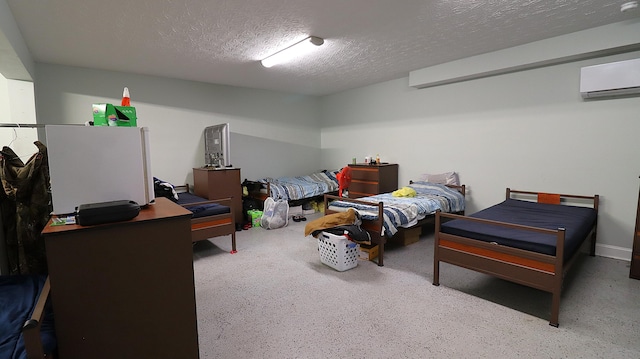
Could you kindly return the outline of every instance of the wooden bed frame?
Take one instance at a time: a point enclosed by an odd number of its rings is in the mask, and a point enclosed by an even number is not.
[[[26,321],[22,329],[23,337],[27,358],[54,358],[53,353],[45,353],[43,347],[40,332],[41,325],[45,314],[45,306],[50,294],[50,283],[48,275],[40,293],[32,314],[29,320]]]
[[[439,262],[444,262],[462,267],[534,288],[552,293],[550,326],[558,327],[558,323],[561,291],[564,276],[571,267],[580,252],[580,247],[569,259],[563,260],[564,254],[565,228],[554,230],[462,216],[437,212],[436,216],[434,248],[434,264],[433,285],[439,286]],[[536,232],[555,235],[557,239],[556,246],[557,250],[555,255],[542,254],[441,232],[442,220],[459,219]],[[506,198],[511,199],[513,193],[516,197],[529,196],[536,196],[540,198],[551,195],[567,201],[588,201],[598,213],[599,195],[588,196],[540,193],[536,192],[513,190],[506,188]],[[596,221],[582,244],[590,238],[589,254],[594,257],[597,228],[597,214]]]
[[[324,211],[325,215],[339,212],[329,209],[330,202],[334,200],[338,200],[378,207],[378,214],[376,220],[363,220],[361,227],[369,233],[371,237],[371,244],[378,244],[378,257],[377,262],[378,266],[384,266],[384,246],[387,242],[387,237],[382,234],[384,219],[383,213],[384,209],[384,202],[375,203],[367,202],[356,199],[352,199],[338,196],[325,194],[324,197]],[[428,215],[411,228],[416,228],[434,222],[435,215]],[[466,189],[464,185],[447,185],[447,187],[458,190],[464,197]],[[400,227],[397,234],[410,229]],[[464,211],[459,214],[464,215]]]
[[[24,351],[15,351],[11,354],[19,356],[26,355],[26,358],[31,359],[55,358],[56,354],[56,349],[51,352],[45,351],[41,335],[41,328],[47,314],[50,315],[51,308],[47,306],[50,296],[51,290],[49,277],[47,276],[39,292],[33,307],[22,309],[31,311],[27,319],[20,328],[8,328],[12,335],[17,335],[19,331],[21,333],[24,346]],[[9,338],[0,338],[1,341],[10,340]],[[25,313],[17,313],[22,317]],[[1,323],[4,327],[8,323]],[[16,299],[16,302],[20,302],[20,299]],[[6,297],[4,299],[11,299]],[[53,330],[52,326],[50,329]]]
[[[233,210],[228,213],[214,215],[191,219],[191,239],[194,243],[198,241],[204,240],[218,236],[231,235],[232,243],[232,249],[229,253],[233,254],[237,252],[236,247],[236,231],[235,220]],[[208,200],[203,199],[203,201],[181,205],[187,209],[194,206],[216,203],[232,208],[232,199],[229,198]],[[189,192],[189,185],[175,186],[176,192]]]
[[[248,196],[257,200],[262,203],[269,197],[271,192],[270,187],[271,182],[266,182],[266,192],[264,193],[259,191],[249,191]],[[290,200],[287,202],[291,205],[297,205],[305,202],[306,201],[317,199],[321,199],[324,195],[319,195],[317,196],[310,197],[299,199],[294,200]],[[333,195],[333,194],[337,195],[339,191],[334,191],[326,193]]]

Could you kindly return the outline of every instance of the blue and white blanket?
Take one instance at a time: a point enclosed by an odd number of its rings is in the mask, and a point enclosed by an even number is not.
[[[416,224],[420,220],[440,210],[444,212],[459,212],[465,210],[465,197],[459,192],[444,185],[426,182],[415,182],[408,186],[416,191],[416,197],[394,197],[391,192],[357,199],[360,201],[375,203],[383,202],[383,222],[382,235],[390,237],[397,233],[399,227],[410,227]],[[362,220],[378,220],[378,207],[338,200],[331,203],[329,208],[338,211],[344,211],[351,207],[355,209],[360,213]]]
[[[305,176],[270,178],[265,178],[258,181],[262,183],[270,183],[270,196],[275,199],[296,200],[319,196],[328,193],[337,191],[339,187],[336,175],[339,171],[324,171]]]

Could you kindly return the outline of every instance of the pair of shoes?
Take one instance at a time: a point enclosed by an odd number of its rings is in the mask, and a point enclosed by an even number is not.
[[[293,216],[293,218],[294,222],[306,221],[306,217],[297,215]]]
[[[243,225],[243,229],[246,230],[248,230],[252,228],[252,224],[251,223],[247,223]]]

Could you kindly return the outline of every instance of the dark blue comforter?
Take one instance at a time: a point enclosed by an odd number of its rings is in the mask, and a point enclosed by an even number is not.
[[[538,203],[513,199],[508,199],[503,202],[480,211],[470,216],[480,218],[523,225],[554,230],[561,228],[566,228],[565,236],[564,257],[569,258],[580,246],[596,222],[597,212],[594,208]],[[557,235],[548,235],[535,232],[461,220],[452,220],[441,225],[441,232],[471,238],[550,255],[555,255]]]
[[[226,213],[230,213],[230,207],[222,205],[215,203],[207,203],[207,204],[188,206],[184,207],[193,213],[192,218],[198,218],[213,215],[221,214]],[[206,201],[210,200],[200,197],[196,196],[190,193],[180,193],[177,203],[183,206],[191,204]]]
[[[23,326],[30,317],[38,298],[38,296],[44,284],[47,276],[14,275],[9,276],[0,276],[0,358],[5,359],[26,359],[26,353],[21,332]],[[54,349],[56,345],[53,323],[53,314],[50,303],[41,327],[41,336],[45,353],[51,353]]]

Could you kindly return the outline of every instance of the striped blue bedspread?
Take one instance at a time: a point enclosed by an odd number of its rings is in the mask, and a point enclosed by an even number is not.
[[[309,175],[292,177],[265,178],[258,181],[265,184],[269,182],[271,191],[270,196],[275,199],[296,200],[308,198],[322,195],[326,193],[334,192],[338,190],[338,181],[336,176],[339,171],[324,171]]]
[[[444,185],[426,182],[415,182],[407,186],[414,189],[418,195],[414,197],[394,197],[391,192],[357,199],[360,201],[376,203],[383,202],[383,223],[382,234],[390,237],[397,233],[399,227],[411,227],[427,216],[433,214],[438,210],[445,212],[459,212],[465,210],[465,197],[459,192]],[[329,208],[338,211],[344,211],[350,208],[356,209],[361,215],[363,220],[376,220],[378,216],[378,207],[338,200],[331,203]]]

